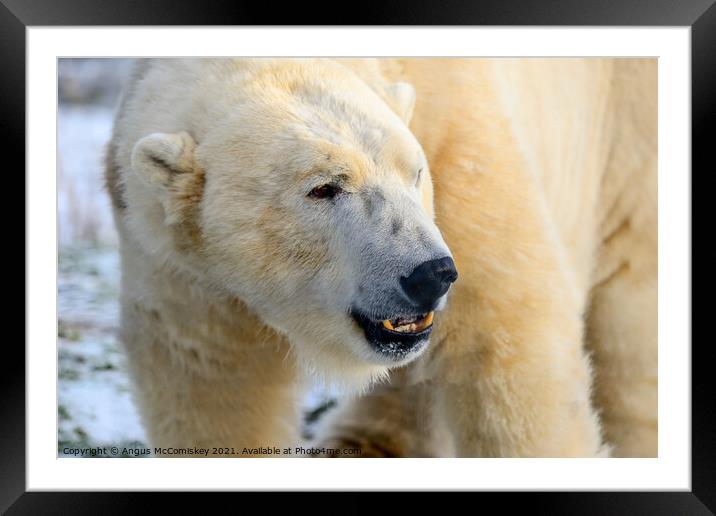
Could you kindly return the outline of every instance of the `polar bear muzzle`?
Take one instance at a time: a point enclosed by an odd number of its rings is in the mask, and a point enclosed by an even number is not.
[[[420,313],[372,318],[359,309],[353,309],[350,314],[363,331],[368,342],[377,352],[399,359],[410,353],[416,352],[426,344],[433,327],[434,311],[458,275],[452,258],[446,257],[427,261],[417,266],[409,276],[401,278],[400,283],[405,293],[418,310],[428,310]]]

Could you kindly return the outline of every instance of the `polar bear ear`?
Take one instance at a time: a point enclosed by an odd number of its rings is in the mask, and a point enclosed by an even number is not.
[[[175,178],[176,175],[189,173],[195,170],[195,163],[194,152],[196,145],[192,137],[187,132],[172,133],[153,133],[143,138],[136,143],[133,149],[131,159],[132,168],[145,182],[158,187],[167,188]]]
[[[386,88],[386,93],[390,107],[401,117],[406,124],[409,124],[413,111],[416,99],[416,93],[414,88],[411,84],[404,82],[396,82]]]

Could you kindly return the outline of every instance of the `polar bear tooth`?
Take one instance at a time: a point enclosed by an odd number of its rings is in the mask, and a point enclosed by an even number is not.
[[[423,327],[427,327],[431,325],[433,321],[434,315],[434,311],[430,311],[425,317],[422,322]]]
[[[390,320],[383,320],[382,324],[387,330],[403,333],[415,333],[423,330],[427,328],[432,324],[434,316],[434,312],[431,311],[421,318],[395,326]]]

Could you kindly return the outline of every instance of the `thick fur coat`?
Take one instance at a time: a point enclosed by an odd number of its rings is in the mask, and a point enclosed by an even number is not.
[[[252,448],[299,443],[297,404],[310,377],[355,393],[324,424],[317,443],[334,448],[361,447],[365,456],[468,456],[472,457],[657,456],[657,295],[656,60],[610,59],[502,59],[304,60],[181,59],[141,61],[121,101],[107,158],[107,180],[122,245],[122,334],[141,411],[152,446]],[[372,341],[370,325],[409,313],[403,281],[424,262],[452,259],[460,276],[445,295],[435,296],[432,335],[405,347]]]

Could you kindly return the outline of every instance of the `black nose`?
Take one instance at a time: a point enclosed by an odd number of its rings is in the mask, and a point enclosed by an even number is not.
[[[416,267],[408,277],[401,277],[400,283],[404,291],[413,303],[428,310],[432,309],[439,298],[447,292],[451,284],[457,279],[458,275],[453,259],[449,257],[436,259],[425,262]]]

